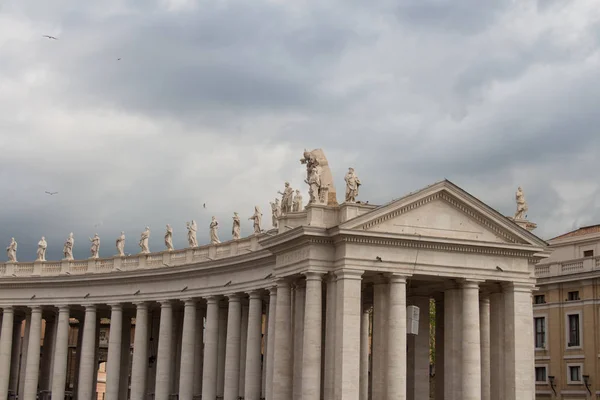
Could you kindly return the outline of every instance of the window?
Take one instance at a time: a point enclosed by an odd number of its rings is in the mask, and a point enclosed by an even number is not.
[[[577,365],[573,365],[568,367],[569,378],[568,381],[571,382],[580,382],[581,380],[581,366]]]
[[[540,348],[545,348],[546,337],[545,328],[545,317],[536,317],[535,319],[534,317],[535,329],[535,348],[542,349]]]
[[[594,251],[592,250],[585,250],[583,253],[584,257],[593,257],[594,255]]]
[[[579,291],[570,291],[572,292],[568,292],[568,301],[575,301],[580,300],[579,295]]]
[[[536,366],[535,369],[535,381],[538,383],[544,382],[544,384],[547,380],[547,373],[545,365],[540,367]]]
[[[579,314],[572,314],[568,316],[568,322],[569,336],[568,347],[576,347],[580,346],[580,339]]]
[[[534,304],[544,304],[546,303],[545,299],[545,295],[535,295],[534,298]]]

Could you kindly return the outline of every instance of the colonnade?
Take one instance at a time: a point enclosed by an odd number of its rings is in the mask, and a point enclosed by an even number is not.
[[[414,278],[398,274],[370,275],[363,271],[344,268],[331,273],[310,272],[274,281],[266,288],[215,295],[183,296],[177,299],[95,302],[77,305],[4,305],[0,333],[0,399],[6,399],[10,391],[18,393],[20,399],[35,400],[39,391],[50,390],[54,400],[65,398],[67,371],[69,317],[77,313],[81,325],[74,397],[81,400],[94,399],[98,362],[98,327],[101,314],[110,317],[105,400],[146,400],[151,392],[155,400],[168,400],[177,394],[179,399],[270,400],[292,399],[297,400],[420,400],[430,398],[430,366],[429,301],[435,298],[435,399],[440,400],[509,400],[534,399],[531,286],[508,283],[501,285],[478,281],[463,280],[434,285],[429,292],[407,290],[407,281]],[[420,307],[419,335],[407,335],[407,303]],[[129,354],[132,316],[136,319],[131,366]],[[40,353],[42,318],[46,319],[44,345]],[[25,335],[21,344],[22,316],[26,318]],[[158,309],[160,315],[158,327],[152,323]]]

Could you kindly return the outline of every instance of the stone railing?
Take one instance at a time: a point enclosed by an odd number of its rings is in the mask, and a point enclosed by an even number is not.
[[[254,235],[246,238],[213,245],[205,245],[200,247],[169,251],[163,251],[154,253],[130,255],[122,257],[116,256],[109,258],[104,258],[81,260],[71,260],[35,262],[0,263],[0,278],[39,276],[50,276],[110,273],[116,271],[131,271],[140,269],[165,268],[199,263],[247,254],[260,249],[259,239],[262,235]]]
[[[558,263],[538,264],[535,268],[535,274],[537,278],[544,278],[570,275],[598,270],[600,271],[600,257],[588,257],[565,261]]]

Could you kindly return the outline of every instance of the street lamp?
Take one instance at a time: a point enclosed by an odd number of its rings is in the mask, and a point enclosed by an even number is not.
[[[555,376],[548,376],[548,378],[551,388],[554,393],[554,394],[556,397],[557,393],[555,389]]]
[[[589,375],[582,375],[582,376],[584,383],[585,386],[590,395],[592,394],[590,389],[589,378],[590,378]]]

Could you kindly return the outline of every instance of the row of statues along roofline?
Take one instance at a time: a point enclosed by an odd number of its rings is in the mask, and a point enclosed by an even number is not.
[[[311,151],[305,150],[300,162],[306,166],[306,178],[305,182],[309,187],[309,205],[316,204],[337,206],[336,192],[331,173],[326,157],[321,149]],[[291,213],[303,211],[302,196],[299,189],[294,192],[289,182],[285,182],[284,192],[277,192],[282,196],[281,203],[278,198],[271,202],[273,228],[278,228],[278,220],[281,216]],[[345,197],[345,203],[355,203],[362,183],[355,173],[354,168],[349,168],[344,180],[346,184]],[[513,219],[517,223],[526,222],[528,207],[522,188],[518,187],[516,194],[517,209]],[[198,247],[197,236],[197,221],[186,222],[188,233],[188,243],[190,248]],[[262,233],[262,214],[258,206],[255,206],[254,214],[248,219],[253,221],[254,235]],[[150,228],[146,227],[140,237],[139,245],[141,249],[140,254],[150,254],[149,244]],[[64,260],[73,260],[74,237],[72,232],[67,239],[63,247]],[[220,243],[218,233],[219,223],[213,215],[209,228],[211,245]],[[241,221],[238,213],[234,211],[232,231],[232,239],[238,241],[241,237]],[[92,259],[99,258],[100,239],[97,233],[90,239],[91,245],[90,250]],[[11,237],[11,242],[7,248],[8,262],[17,262],[17,241]],[[38,243],[36,262],[44,262],[47,248],[45,236]],[[172,227],[167,224],[164,240],[167,251],[174,251],[172,239],[173,233]],[[124,257],[125,235],[122,231],[120,236],[116,239],[117,256]],[[532,228],[536,224],[530,224]]]
[[[337,205],[336,194],[331,172],[326,158],[321,148],[311,151],[305,150],[300,163],[306,165],[307,174],[305,182],[309,187],[309,204]],[[289,213],[303,211],[303,201],[299,189],[295,193],[287,181],[283,192],[277,192],[282,196],[281,204],[277,198],[271,205],[272,209],[272,222],[273,228],[278,228],[278,218]],[[361,182],[354,172],[354,168],[350,168],[345,177],[346,186],[345,201],[351,203],[356,202]],[[196,221],[186,222],[188,233],[188,243],[190,248],[198,248],[197,233],[198,228]],[[63,247],[63,260],[74,261],[73,250],[75,241],[73,233],[70,233]],[[248,219],[253,221],[253,236],[262,233],[262,214],[258,206],[255,206],[254,214]],[[141,249],[140,254],[149,254],[150,227],[145,227],[138,244]],[[218,232],[219,223],[214,215],[209,226],[210,244],[216,244],[220,243]],[[91,259],[99,259],[100,238],[97,232],[94,237],[89,238]],[[241,221],[238,213],[234,211],[232,231],[232,239],[238,241],[241,237]],[[48,244],[43,236],[38,245],[36,262],[45,262]],[[17,262],[17,251],[18,245],[15,239],[11,237],[11,241],[7,249],[8,262]],[[173,251],[173,228],[167,223],[164,241],[167,251]],[[123,230],[115,243],[118,252],[116,256],[125,257],[125,234]]]

